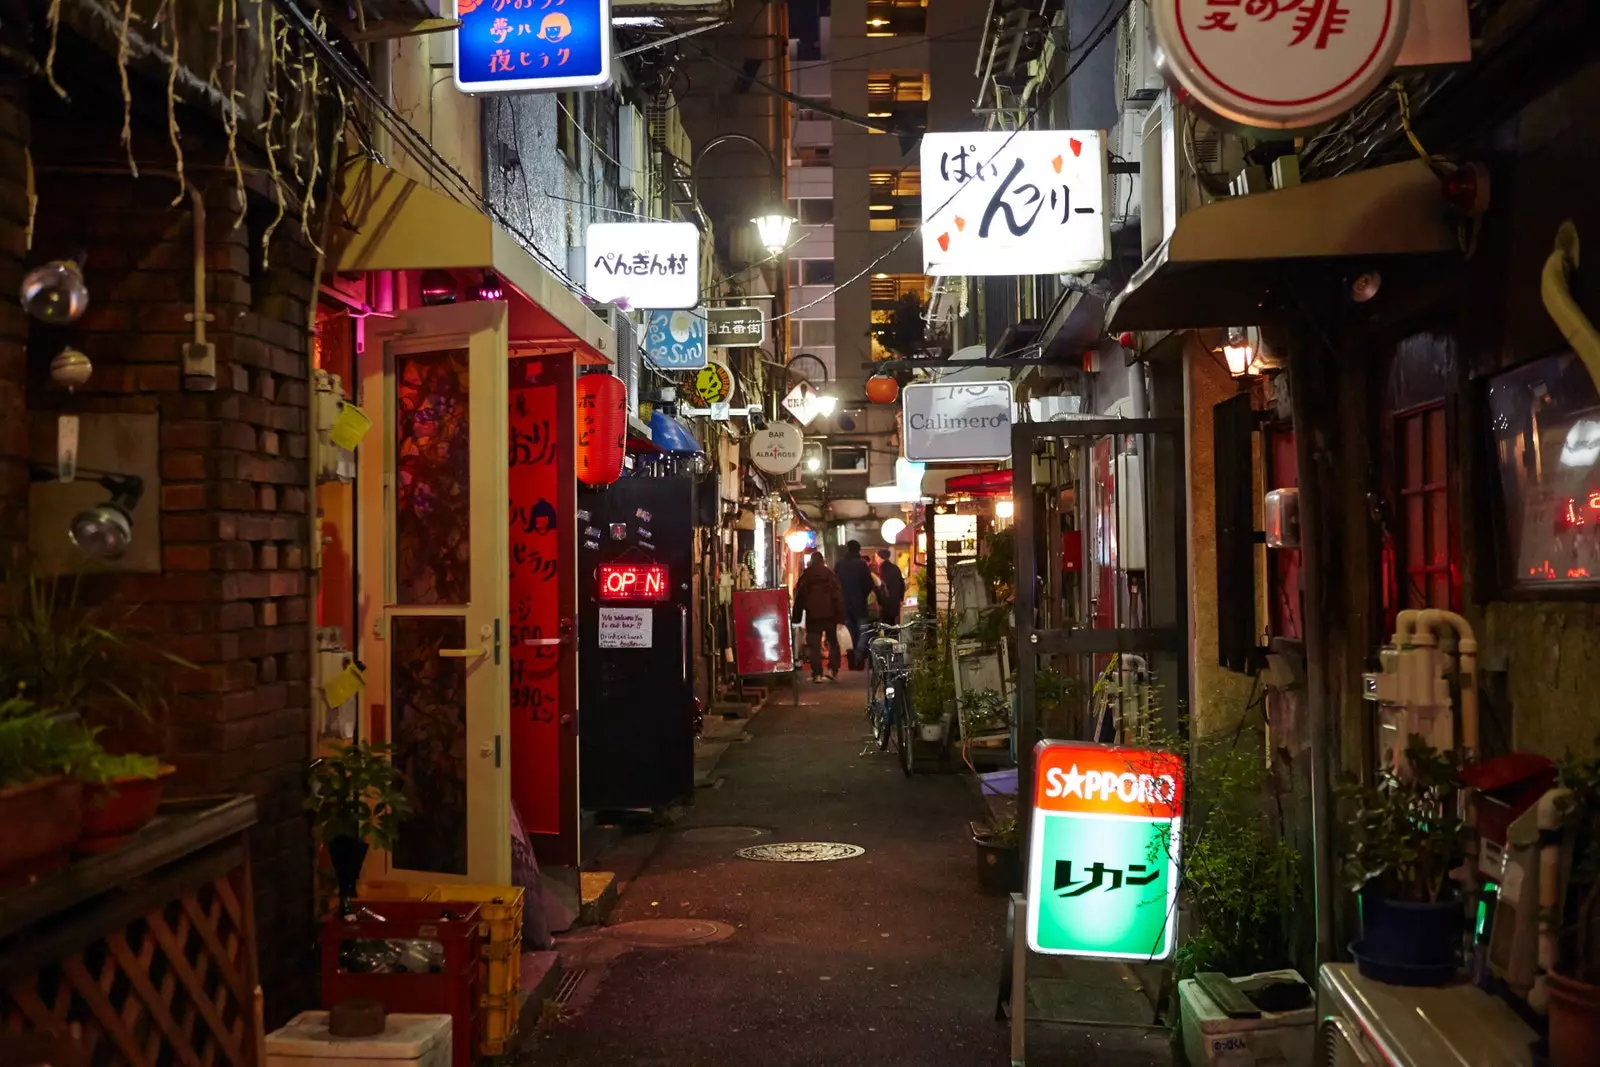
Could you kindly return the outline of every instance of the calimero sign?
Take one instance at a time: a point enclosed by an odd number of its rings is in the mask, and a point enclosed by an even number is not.
[[[1039,953],[1118,959],[1165,960],[1175,948],[1178,865],[1183,794],[1183,764],[1179,755],[1088,743],[1044,741],[1036,748],[1036,779],[1029,858],[1027,929],[1029,947]]]

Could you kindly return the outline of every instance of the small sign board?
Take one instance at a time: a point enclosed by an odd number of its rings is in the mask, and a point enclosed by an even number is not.
[[[599,610],[598,631],[598,647],[604,649],[648,649],[653,647],[653,608],[623,608],[602,606]]]
[[[722,363],[715,361],[709,361],[706,365],[696,373],[693,379],[693,394],[708,407],[729,403],[734,391],[734,380],[731,371]]]
[[[807,382],[801,382],[792,388],[785,396],[782,402],[783,407],[798,420],[802,426],[808,427],[821,412],[820,393]]]
[[[645,359],[649,365],[663,370],[678,371],[698,370],[706,365],[708,357],[706,338],[706,320],[697,312],[692,310],[652,311],[647,319],[645,345]]]
[[[903,437],[905,458],[913,462],[936,463],[997,461],[1011,458],[1011,434],[1015,411],[1011,382],[983,382],[957,385],[911,384],[902,390],[904,426]]]
[[[594,301],[628,308],[674,310],[695,308],[700,302],[700,230],[692,223],[658,222],[630,222],[626,223],[589,223],[586,233],[585,260],[585,293]]]
[[[784,673],[794,670],[789,594],[786,587],[733,592],[731,602],[734,623],[736,671],[742,676]]]
[[[462,25],[455,31],[455,84],[464,93],[552,91],[601,88],[611,83],[612,39],[610,0],[562,0],[539,4],[517,0],[456,0],[456,15]]]
[[[765,313],[760,307],[712,307],[707,310],[707,322],[708,344],[712,347],[753,347],[761,345],[765,338]]]
[[[1183,762],[1177,754],[1080,742],[1043,741],[1035,748],[1036,774],[1028,868],[1027,942],[1038,953],[1110,959],[1161,961],[1170,957],[1176,948],[1178,869],[1184,795]]]
[[[798,427],[786,422],[773,422],[754,432],[750,437],[749,452],[752,463],[763,472],[775,475],[785,475],[794,470],[801,462],[804,442],[803,435]]]

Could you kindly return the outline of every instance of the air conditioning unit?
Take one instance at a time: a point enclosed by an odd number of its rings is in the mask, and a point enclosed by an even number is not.
[[[1244,141],[1236,134],[1221,131],[1176,102],[1173,92],[1166,88],[1143,118],[1141,145],[1141,210],[1142,252],[1145,257],[1170,236],[1180,216],[1214,199],[1195,168],[1216,179],[1210,184],[1224,186],[1244,168]]]
[[[1117,33],[1117,86],[1123,107],[1144,110],[1152,106],[1160,95],[1164,85],[1164,79],[1156,62],[1156,47],[1147,3],[1130,4],[1127,16],[1120,23]]]
[[[1502,999],[1467,983],[1438,987],[1409,987],[1380,982],[1361,976],[1354,964],[1324,964],[1320,971],[1318,998],[1319,1027],[1317,1067],[1474,1067],[1479,1064],[1493,1064],[1497,1067],[1533,1067],[1531,1045],[1537,1036]]]
[[[1142,186],[1144,123],[1147,110],[1129,108],[1124,110],[1117,126],[1111,133],[1111,149],[1124,160],[1141,164],[1141,174],[1111,174],[1110,179],[1111,205],[1110,212],[1113,219],[1140,215],[1143,209]]]

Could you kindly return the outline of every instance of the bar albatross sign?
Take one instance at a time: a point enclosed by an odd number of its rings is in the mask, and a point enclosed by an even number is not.
[[[1032,950],[1040,953],[1114,959],[1165,960],[1175,951],[1179,846],[1183,803],[1183,763],[1176,754],[1078,742],[1043,741],[1036,747],[1036,779],[1028,869],[1027,941]]]
[[[1015,408],[1011,382],[987,382],[961,385],[911,384],[903,389],[904,455],[910,461],[941,463],[998,461],[1011,457],[1011,433]]]

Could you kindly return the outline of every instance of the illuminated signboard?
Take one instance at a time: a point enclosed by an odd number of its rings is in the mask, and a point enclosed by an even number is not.
[[[1028,871],[1028,944],[1033,951],[1050,954],[1150,961],[1166,960],[1175,949],[1180,831],[1183,802],[1183,763],[1178,755],[1087,743],[1044,741],[1036,748],[1036,779]]]
[[[613,600],[658,601],[668,599],[668,567],[658,564],[636,564],[609,563],[599,565],[599,594],[602,599]]]
[[[455,82],[463,93],[532,92],[601,88],[611,83],[612,47],[610,0],[457,0],[456,15],[461,23],[455,34]]]

